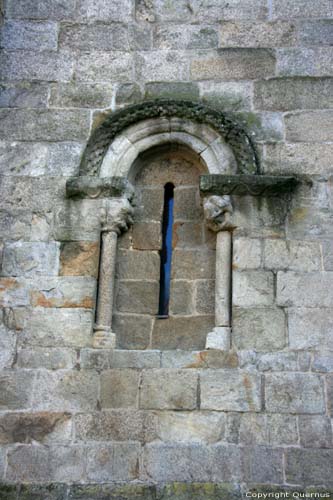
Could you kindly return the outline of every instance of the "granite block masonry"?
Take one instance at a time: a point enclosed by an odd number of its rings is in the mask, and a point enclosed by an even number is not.
[[[333,9],[331,0],[209,0],[8,0],[0,3],[1,84],[0,89],[0,498],[8,500],[139,500],[215,500],[248,498],[248,491],[333,494],[333,249],[333,198],[332,37]],[[202,174],[255,174],[298,177],[296,190],[275,198],[233,194],[219,201],[224,208],[208,220],[198,182]],[[166,183],[174,185],[169,311],[166,319],[158,318]]]

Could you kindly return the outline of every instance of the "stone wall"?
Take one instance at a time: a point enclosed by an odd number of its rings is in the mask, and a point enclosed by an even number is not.
[[[112,0],[7,0],[0,4],[1,29],[0,228],[0,388],[0,499],[76,500],[86,498],[199,499],[244,498],[251,487],[264,491],[332,491],[333,440],[332,435],[333,389],[333,305],[332,110],[332,29],[333,7],[331,0]],[[138,340],[139,323],[129,324],[116,351],[92,348],[101,228],[94,200],[67,200],[65,193],[66,179],[79,173],[80,158],[89,137],[107,114],[129,104],[160,97],[201,101],[229,113],[246,128],[256,145],[264,174],[297,174],[302,181],[292,197],[265,199],[233,196],[236,227],[233,235],[232,326],[231,351],[203,350],[193,344],[179,350]],[[118,242],[118,271],[120,278],[138,265],[125,259],[133,233],[126,233]],[[184,334],[191,339],[191,329],[185,319]],[[142,204],[148,212],[152,195]],[[141,201],[145,196],[145,187],[141,186]]]

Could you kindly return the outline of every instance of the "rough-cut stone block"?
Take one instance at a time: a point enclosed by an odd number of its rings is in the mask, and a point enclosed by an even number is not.
[[[157,417],[152,413],[143,411],[127,410],[123,408],[120,410],[114,410],[85,414],[77,414],[75,418],[75,434],[76,440],[85,442],[90,441],[138,441],[145,443],[152,441],[156,438],[156,433]]]
[[[189,64],[188,57],[180,51],[164,51],[160,50],[158,51],[150,52],[150,51],[138,53],[136,56],[135,62],[136,78],[140,80],[149,81],[180,81],[189,79]]]
[[[132,11],[132,4],[131,0],[118,0],[110,2],[107,0],[97,0],[92,2],[91,0],[80,0],[78,4],[78,17],[83,21],[93,20],[119,22],[123,22],[127,23],[131,17]]]
[[[332,432],[332,428],[330,418],[323,416],[318,416],[300,415],[299,418],[300,440],[301,446],[312,448],[333,448]]]
[[[82,369],[89,370],[95,370],[98,372],[109,369],[110,367],[110,357],[112,353],[112,350],[106,349],[96,349],[84,348],[86,349],[81,349],[80,354],[80,358],[79,362]]]
[[[139,443],[130,443],[116,443],[99,445],[90,449],[87,458],[87,480],[98,483],[102,482],[117,481],[131,481],[139,478],[139,458],[141,447]]]
[[[309,109],[318,109],[331,107],[333,103],[333,99],[331,91],[332,81],[330,78],[280,78],[276,79],[271,79],[260,81],[254,83],[254,105],[256,109],[276,111],[282,111],[295,110],[304,108]]]
[[[98,394],[99,378],[97,374],[90,371],[67,371],[45,372],[40,372],[37,377],[33,400],[33,408],[40,410],[54,410],[69,411],[74,410],[78,411],[89,410],[96,410]]]
[[[332,76],[333,74],[332,66],[333,58],[333,51],[331,47],[322,47],[318,48],[306,48],[284,49],[278,49],[277,54],[277,75],[281,77],[284,76]]]
[[[22,484],[19,490],[19,494],[22,500],[29,500],[32,498],[35,500],[60,500],[66,497],[68,489],[67,485],[63,484],[50,483],[48,484]]]
[[[111,83],[115,81],[122,82],[131,80],[132,76],[132,56],[130,53],[118,51],[116,52],[99,52],[93,51],[88,53],[84,53],[78,57],[76,63],[75,76],[78,81],[91,82],[104,82]]]
[[[269,269],[286,269],[294,271],[319,271],[321,268],[321,253],[319,244],[314,242],[307,242],[288,240],[266,239],[264,243],[264,266]]]
[[[233,310],[233,327],[232,340],[236,349],[253,349],[257,351],[266,350],[274,350],[283,349],[286,344],[286,320],[284,312],[280,309],[276,308],[241,308],[235,307]]]
[[[269,442],[272,446],[291,445],[297,445],[299,441],[298,431],[297,424],[297,417],[290,415],[284,415],[275,414],[267,416],[267,426]]]
[[[64,413],[48,413],[44,412],[40,413],[8,413],[0,416],[0,444],[21,443],[31,443],[35,441],[46,444],[53,442],[68,442],[71,438],[71,421],[70,414]]]
[[[9,370],[0,374],[0,383],[1,387],[0,394],[0,406],[1,410],[28,409],[31,405],[32,391],[35,378],[35,374],[30,371],[13,371]]]
[[[236,238],[233,243],[233,269],[255,269],[260,267],[261,263],[261,240],[257,239],[241,238]]]
[[[29,369],[38,369],[43,368],[51,370],[66,369],[71,369],[75,366],[76,360],[76,354],[74,350],[55,348],[40,348],[36,347],[33,349],[21,349],[17,355],[17,367]]]
[[[212,412],[159,412],[158,416],[157,437],[164,442],[198,442],[211,444],[219,441],[224,437],[225,417],[224,413]]]
[[[248,80],[273,76],[275,69],[275,58],[273,54],[270,50],[260,49],[235,49],[220,49],[215,55],[214,53],[198,59],[194,59],[191,64],[191,76],[194,80],[217,79],[250,79]]]
[[[192,410],[196,408],[197,402],[197,390],[198,376],[196,372],[191,370],[169,370],[162,369],[154,370],[144,371],[142,375],[142,383],[140,387],[140,408],[145,409],[156,409],[165,410],[169,409],[184,410]]]
[[[244,449],[243,464],[244,462],[244,479],[249,482],[274,484],[281,484],[283,481],[283,453],[281,449],[273,449],[268,447],[258,446],[254,446],[252,447],[248,447]]]
[[[150,99],[162,98],[166,98],[189,99],[199,99],[199,89],[197,84],[190,82],[153,82],[145,84],[145,98]]]
[[[43,175],[47,168],[47,147],[45,144],[35,143],[35,144],[0,141],[0,148],[1,155],[0,164],[0,170],[2,175],[26,175],[33,176]],[[14,99],[13,105],[24,107],[19,100],[17,103]],[[7,93],[15,90],[11,88],[7,90]],[[5,103],[7,106],[11,103],[7,101]],[[31,91],[26,89],[25,92],[29,92]],[[34,103],[30,103],[29,107]],[[10,171],[8,167],[10,164]]]
[[[1,318],[2,314],[0,314],[0,370],[6,369],[12,367],[14,363],[16,355],[16,334],[6,326],[2,322]]]
[[[134,368],[139,369],[156,368],[160,368],[160,352],[150,350],[146,351],[138,350],[112,350],[110,357],[110,367],[114,369],[115,368]]]
[[[161,222],[137,222],[133,227],[132,237],[133,239],[133,248],[139,250],[160,250],[162,245],[161,226]]]
[[[112,370],[104,371],[101,375],[101,404],[102,408],[127,408],[131,407],[133,408],[137,407],[139,379],[139,374],[138,370],[122,369]]]
[[[180,220],[182,221],[187,220],[192,221],[196,221],[203,218],[203,212],[201,204],[200,196],[197,187],[184,187],[180,186],[175,188],[174,195],[174,217],[175,221]]]
[[[211,251],[176,249],[173,254],[172,273],[172,279],[215,279],[215,252]]]
[[[244,445],[253,445],[251,444],[263,445],[268,444],[268,432],[266,422],[266,415],[251,413],[246,413],[242,414],[238,413],[227,413],[227,420],[225,440],[231,443]]]
[[[123,484],[107,483],[95,484],[97,483],[79,485],[81,484],[71,485],[68,500],[102,500],[108,498],[123,498],[128,500],[132,497],[138,500],[156,500],[156,485],[132,482],[132,483]]]
[[[123,250],[117,252],[117,267],[116,271],[118,279],[135,279],[158,280],[160,272],[160,258],[157,252],[149,251],[139,251]]]
[[[161,353],[161,366],[164,368],[204,368],[238,368],[238,357],[236,352],[231,351],[209,350],[198,352],[192,352],[176,350],[171,351],[165,351]]]
[[[149,347],[152,328],[153,328],[153,319],[151,316],[128,314],[113,314],[112,327],[116,333],[117,339],[117,349],[145,349]]]
[[[218,44],[218,40],[217,31],[213,27],[205,26],[187,25],[189,26],[179,25],[170,25],[168,26],[158,26],[154,34],[154,45],[157,49],[166,50],[196,49],[203,49],[216,48]]]
[[[59,245],[57,242],[43,243],[35,243],[21,242],[6,244],[4,248],[3,256],[2,273],[5,276],[26,276],[28,277],[42,275],[57,275],[59,266]]]
[[[243,22],[230,22],[222,22],[219,33],[219,45],[222,47],[273,47],[271,48],[292,46],[296,44],[296,28],[295,24],[286,21],[282,21],[266,23],[265,22],[255,23],[247,21]]]
[[[8,108],[12,107],[29,108],[44,108],[47,106],[48,94],[49,90],[46,84],[33,82],[31,83],[21,83],[5,84],[0,86],[0,107]],[[43,149],[47,149],[45,145]]]
[[[313,143],[305,143],[297,144],[279,144],[266,146],[265,167],[265,172],[286,174],[291,173],[296,174],[309,175],[330,173],[331,169],[333,154],[333,146],[329,143],[325,144]],[[300,222],[306,213],[299,213],[297,222]],[[316,214],[311,211],[312,219]]]
[[[207,102],[209,106],[218,107],[226,111],[250,110],[252,107],[252,95],[253,93],[252,82],[219,82],[205,81],[199,83],[200,95],[203,101]]]
[[[298,363],[299,359],[296,352],[281,352],[271,353],[258,353],[257,358],[256,365],[258,370],[263,372],[272,371],[298,371],[299,367]]]
[[[331,353],[326,354],[328,355],[317,353],[315,353],[314,356],[312,364],[312,371],[325,373],[328,372],[333,372],[333,354]],[[323,348],[323,343],[321,343],[319,347]]]
[[[207,333],[211,331],[215,324],[214,320],[214,316],[192,316],[176,317],[172,316],[166,319],[156,319],[154,325],[152,336],[152,347],[155,349],[188,349],[201,350],[205,349],[205,345]]]
[[[31,235],[32,217],[31,213],[26,210],[20,210],[18,211],[14,210],[7,211],[0,211],[0,238],[4,240],[8,239],[9,234],[12,241],[19,240],[29,240]]]
[[[120,280],[117,286],[116,305],[117,311],[122,312],[147,314],[156,314],[158,309],[159,285],[157,281]]]
[[[326,19],[328,20],[322,19],[324,20],[310,21],[305,21],[301,23],[300,29],[299,33],[301,44],[310,46],[317,45],[321,46],[326,45],[333,45],[332,24],[332,20]]]
[[[300,307],[289,309],[288,315],[289,333],[289,340],[290,348],[295,349],[333,349],[333,321],[331,311],[331,309],[317,309],[312,307],[307,309]],[[309,300],[315,297],[315,292],[311,289]]]
[[[99,253],[99,244],[96,242],[89,242],[79,241],[77,242],[66,242],[61,245],[60,250],[60,275],[65,276],[88,276],[97,277],[98,273]]]
[[[200,223],[176,221],[173,226],[173,232],[172,243],[174,248],[193,248],[201,246],[203,242],[203,225]]]
[[[92,323],[93,319],[91,310],[81,309],[65,309],[37,308],[25,313],[23,329],[20,338],[22,345],[30,347],[34,346],[43,347],[85,347],[90,346],[92,339]]]
[[[286,140],[289,142],[321,142],[330,141],[332,136],[333,120],[333,113],[329,111],[307,111],[303,112],[295,113],[285,115],[286,133]],[[313,126],[316,123],[320,123],[320,127]]]
[[[227,370],[207,370],[202,372],[200,376],[201,398],[201,409],[208,410],[237,411],[260,411],[261,405],[260,396],[261,387],[260,376],[243,371]]]
[[[170,299],[170,303],[169,310],[172,315],[189,315],[193,313],[193,283],[183,280],[172,280],[171,283]]]
[[[233,274],[233,306],[245,307],[258,306],[268,306],[273,304],[274,297],[273,282],[273,273],[266,271],[245,271],[239,272],[235,271]]]
[[[11,278],[0,278],[0,307],[14,307],[25,306],[30,305],[29,295],[29,291],[27,283],[23,279]]]
[[[90,51],[94,50],[99,51],[126,50],[130,49],[129,45],[128,30],[126,26],[116,24],[112,25],[108,24],[63,24],[59,34],[59,44],[61,48],[72,49],[77,49],[83,51]]]
[[[332,486],[332,472],[333,450],[320,450],[312,449],[308,450],[293,448],[289,448],[286,452],[286,481],[291,484],[319,485]]]
[[[318,375],[299,373],[282,373],[278,374],[269,374],[265,375],[266,410],[275,413],[300,413],[319,414],[325,411],[324,393],[322,380]]]
[[[329,272],[324,272],[320,273],[320,279],[318,279],[318,274],[313,272],[309,273],[283,272],[282,271],[277,273],[277,303],[282,306],[311,307],[331,307],[333,304],[333,273]]]
[[[50,107],[66,107],[70,108],[74,107],[83,108],[104,108],[110,106],[112,99],[113,91],[113,86],[109,84],[84,84],[60,83],[57,85],[53,85],[51,92],[50,103]]]
[[[119,85],[116,89],[116,105],[121,105],[139,103],[142,99],[142,93],[141,89],[138,84],[134,83],[124,83]]]
[[[315,4],[314,4],[308,0],[299,0],[296,2],[291,2],[288,0],[278,0],[280,1],[273,4],[273,9],[272,13],[274,18],[317,18],[332,17],[333,13],[333,9],[330,0],[317,0]]]
[[[213,315],[215,310],[215,280],[198,280],[196,283],[196,310],[198,314],[208,314]]]
[[[96,281],[94,278],[86,277],[77,277],[39,278],[38,283],[34,282],[29,282],[30,288],[31,304],[35,307],[47,307],[82,308],[93,309],[95,305]]]
[[[160,187],[155,187],[151,188],[147,187],[142,187],[139,193],[136,194],[135,203],[135,221],[154,221],[160,223],[162,219],[164,200],[164,189]]]
[[[1,35],[0,44],[4,49],[15,50],[21,49],[37,51],[57,50],[57,40],[58,36],[56,23],[50,22],[46,22],[44,23],[12,21],[8,21],[3,25]]]
[[[2,70],[2,78],[10,80],[66,81],[72,77],[74,65],[71,55],[69,53],[57,52],[38,52],[21,50],[19,51],[13,51],[3,52],[0,58]]]
[[[61,0],[10,0],[7,5],[7,12],[9,17],[28,19],[48,19],[61,20],[72,16],[75,12],[76,0],[69,0],[65,3]]]

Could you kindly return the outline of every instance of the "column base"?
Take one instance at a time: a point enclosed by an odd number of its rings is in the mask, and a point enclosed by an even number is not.
[[[206,349],[217,349],[221,350],[226,351],[230,350],[231,338],[231,327],[215,327],[212,332],[208,333],[206,340]]]
[[[96,325],[94,328],[94,332],[92,344],[92,347],[96,349],[115,349],[116,345],[116,333],[112,332],[110,327],[106,327],[101,325]]]

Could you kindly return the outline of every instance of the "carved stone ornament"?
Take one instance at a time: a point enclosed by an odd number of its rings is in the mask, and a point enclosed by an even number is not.
[[[115,232],[119,236],[122,232],[126,232],[133,223],[133,219],[134,209],[129,201],[125,198],[122,199],[110,204],[107,208],[102,208],[100,217],[101,223],[102,232]]]
[[[229,230],[234,228],[231,218],[233,211],[231,200],[229,196],[221,196],[211,195],[213,196],[206,197],[203,202],[204,214],[208,228],[215,232],[223,230]]]

